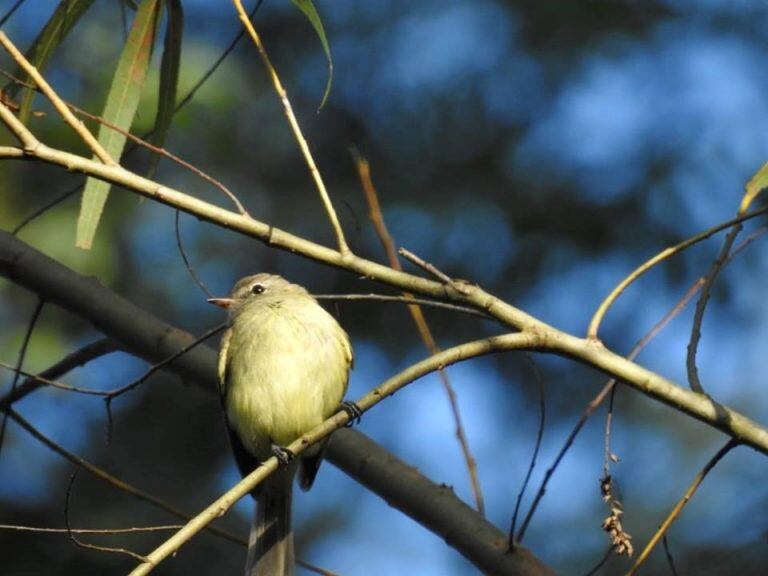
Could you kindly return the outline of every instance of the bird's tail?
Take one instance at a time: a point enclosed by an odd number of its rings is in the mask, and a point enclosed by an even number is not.
[[[294,553],[293,536],[291,525],[292,475],[287,480],[280,478],[278,482],[268,482],[262,487],[257,499],[257,505],[249,540],[249,548],[245,576],[294,576]]]

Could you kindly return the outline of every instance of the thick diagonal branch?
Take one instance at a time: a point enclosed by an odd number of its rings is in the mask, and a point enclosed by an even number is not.
[[[367,487],[432,531],[442,536],[471,562],[493,574],[549,574],[548,570],[525,548],[517,548],[511,558],[505,552],[504,545],[497,548],[494,543],[498,541],[505,544],[505,536],[457,498],[425,479],[421,487],[432,485],[433,491],[420,492],[418,509],[410,510],[415,498],[409,487],[415,486],[419,473],[399,462],[399,473],[394,465],[395,457],[379,446],[376,458],[364,458],[375,444],[358,431],[341,431],[335,436],[328,453],[328,460],[349,473]],[[83,276],[44,255],[6,232],[0,232],[0,275],[89,321],[99,330],[116,341],[126,350],[152,363],[159,362],[193,341],[195,337],[158,319],[148,312],[123,299],[91,277]],[[169,364],[166,368],[212,392],[216,390],[216,352],[207,346],[198,346]],[[388,478],[399,487],[385,490],[376,478]]]

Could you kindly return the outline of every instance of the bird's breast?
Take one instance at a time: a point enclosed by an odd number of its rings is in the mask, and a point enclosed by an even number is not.
[[[229,421],[248,451],[262,460],[270,455],[270,443],[286,445],[319,424],[336,410],[346,390],[349,366],[349,351],[346,336],[333,318],[312,299],[294,304],[260,305],[258,309],[243,311],[233,322],[227,362],[226,407]]]

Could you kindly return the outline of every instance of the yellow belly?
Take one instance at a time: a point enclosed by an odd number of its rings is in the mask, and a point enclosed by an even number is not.
[[[289,308],[264,306],[260,310],[246,311],[233,321],[233,332],[227,353],[226,408],[229,421],[247,450],[261,460],[270,457],[270,444],[287,445],[328,418],[338,407],[346,391],[351,354],[346,335],[333,318],[313,300],[305,298],[299,303],[292,302]]]

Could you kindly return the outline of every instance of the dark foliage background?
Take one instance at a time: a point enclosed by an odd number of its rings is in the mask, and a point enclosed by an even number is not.
[[[767,7],[761,2],[608,0],[591,2],[460,0],[392,2],[318,1],[334,55],[334,88],[326,109],[316,114],[327,73],[322,52],[309,24],[288,1],[268,0],[256,18],[328,184],[354,252],[382,260],[350,153],[352,145],[370,160],[387,222],[396,241],[457,277],[470,279],[558,327],[582,334],[596,305],[623,276],[652,253],[735,215],[744,183],[768,157]],[[50,390],[37,391],[16,406],[22,414],[66,447],[186,510],[196,511],[237,480],[215,396],[161,373],[116,404],[112,444],[106,444],[106,419],[101,400]],[[313,185],[253,47],[244,41],[178,117],[166,147],[228,184],[256,218],[330,245],[332,236]],[[78,202],[74,197],[23,230],[20,238],[180,327],[198,333],[223,320],[190,280],[175,247],[172,210],[115,189],[91,253],[73,248]],[[300,557],[343,574],[468,574],[473,569],[444,543],[326,464],[312,493],[299,495],[295,513]],[[725,440],[718,433],[632,392],[619,390],[612,447],[622,460],[612,468],[625,504],[625,526],[641,548],[699,469]],[[505,530],[530,457],[537,425],[537,387],[527,362],[510,354],[451,367],[491,520]],[[740,448],[720,463],[668,536],[681,574],[759,574],[768,562],[768,464],[763,456]],[[727,267],[708,311],[699,358],[704,386],[713,396],[761,422],[768,420],[764,397],[767,260],[762,239]],[[538,556],[564,574],[584,574],[608,546],[599,525],[607,512],[597,488],[603,462],[603,411],[588,424],[556,474],[525,541]],[[444,393],[436,376],[417,382],[367,415],[359,429],[469,501],[472,495]],[[278,272],[318,293],[369,291],[362,281],[182,216],[182,235],[192,263],[213,292],[226,293],[237,277],[261,270]],[[10,423],[0,460],[0,523],[62,527],[65,490],[72,468]],[[46,75],[65,98],[93,112],[100,112],[124,36],[119,3],[97,2],[52,60]],[[352,399],[426,353],[405,309],[390,304],[344,303],[335,309],[353,339],[357,357],[350,390]],[[711,240],[654,271],[627,292],[606,319],[602,339],[615,350],[626,351],[704,273],[720,244]],[[125,573],[134,563],[131,559],[76,548],[65,536],[4,532],[0,531],[3,574]],[[548,423],[533,484],[537,484],[583,408],[604,380],[599,374],[563,360],[539,358],[547,389]],[[181,93],[185,93],[221,52],[239,27],[229,2],[186,1]],[[76,527],[114,527],[172,523],[172,519],[81,473],[74,487],[71,520]],[[0,225],[6,229],[81,178],[40,164],[1,163],[0,168]],[[32,338],[26,368],[37,371],[99,336],[91,326],[48,305]],[[239,574],[245,552],[231,543],[203,534],[157,571],[163,574]],[[36,298],[3,280],[0,284],[0,360],[13,363]],[[640,362],[682,383],[691,311],[677,319],[640,357]],[[145,363],[118,352],[71,374],[67,382],[109,390],[143,373]],[[443,347],[498,330],[474,318],[426,311]],[[27,47],[53,11],[53,3],[27,1],[4,27],[16,44]],[[31,127],[46,140],[63,147],[83,148],[39,97]],[[216,190],[164,160],[157,178],[202,198],[226,204]],[[133,132],[141,133],[153,123],[157,77],[155,70]],[[244,502],[221,523],[245,535],[251,503]],[[145,552],[163,536],[130,536],[125,545]],[[657,550],[645,573],[671,573]],[[621,573],[628,565],[614,558],[601,573]],[[147,160],[140,153],[125,162],[139,169]],[[2,69],[14,69],[8,56],[1,55]]]

